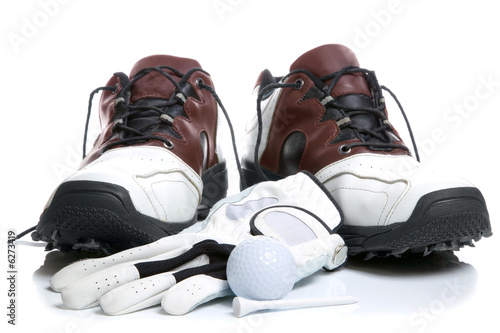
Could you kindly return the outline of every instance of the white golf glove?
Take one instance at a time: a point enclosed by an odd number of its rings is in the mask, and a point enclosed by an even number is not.
[[[342,224],[341,213],[329,192],[310,173],[302,172],[275,182],[263,182],[218,202],[212,209],[206,219],[176,235],[163,238],[153,243],[123,251],[104,258],[82,260],[65,267],[53,276],[50,281],[52,289],[61,293],[63,302],[68,308],[81,309],[99,305],[106,314],[113,315],[125,314],[161,303],[164,310],[169,314],[181,315],[210,300],[232,294],[226,279],[226,264],[230,253],[237,244],[254,235],[263,235],[278,238],[289,246],[297,266],[297,281],[321,269],[333,270],[346,262],[347,250],[341,237],[335,233]]]

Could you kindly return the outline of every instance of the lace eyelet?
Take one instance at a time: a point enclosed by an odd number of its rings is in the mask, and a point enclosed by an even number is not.
[[[304,85],[304,81],[301,79],[297,79],[295,82],[295,84],[298,86],[294,87],[296,90],[300,90],[303,86]]]
[[[174,144],[169,140],[165,141],[164,140],[163,144],[167,149],[172,150],[174,148]]]
[[[115,130],[115,128],[116,128],[124,123],[123,119],[119,118],[117,119],[113,122],[113,124],[112,129]]]
[[[196,83],[199,88],[201,84],[204,84],[204,80],[200,77],[196,79]]]
[[[116,106],[121,103],[124,103],[125,101],[126,100],[122,97],[119,97],[115,99],[115,106]]]
[[[340,154],[349,154],[351,152],[351,148],[350,148],[345,145],[343,145],[339,147],[338,150]]]

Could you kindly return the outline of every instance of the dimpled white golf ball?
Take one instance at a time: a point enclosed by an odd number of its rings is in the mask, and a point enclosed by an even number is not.
[[[255,236],[240,243],[232,252],[228,260],[227,267],[227,279],[230,287],[237,296],[255,300],[273,300],[282,298],[291,291],[295,283],[297,268],[290,250],[281,241],[271,237],[261,236]]]

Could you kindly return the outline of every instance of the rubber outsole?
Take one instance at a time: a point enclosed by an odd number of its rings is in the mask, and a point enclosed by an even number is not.
[[[346,243],[350,255],[366,254],[366,258],[395,256],[399,257],[408,253],[420,253],[425,256],[433,252],[451,250],[456,251],[465,246],[472,246],[483,237],[489,237],[493,234],[485,201],[480,191],[473,187],[461,187],[441,190],[429,193],[420,198],[408,220],[386,226],[378,226],[362,227],[343,225],[339,233]],[[247,186],[263,181],[257,172],[254,163],[247,161],[243,161],[242,166]],[[284,177],[263,168],[261,170],[269,180],[277,180]]]
[[[57,249],[64,252],[73,251],[79,251],[102,252],[108,254],[141,245],[150,243],[164,237],[175,234],[195,223],[206,215],[215,202],[225,197],[227,190],[227,170],[224,163],[220,163],[207,171],[203,176],[204,188],[201,203],[191,219],[172,223],[167,223],[140,213],[136,210],[126,189],[117,185],[103,182],[87,181],[71,181],[62,183],[56,191],[49,206],[43,213],[35,231],[30,235],[34,241],[43,241],[47,243],[46,250]]]
[[[355,255],[359,253],[366,253],[368,258],[374,257],[400,256],[406,253],[413,253],[420,252],[426,255],[434,251],[458,250],[464,246],[474,246],[472,241],[478,241],[483,237],[490,237],[492,232],[485,201],[481,193],[477,188],[469,187],[461,187],[435,191],[423,196],[417,203],[409,219],[403,223],[396,223],[386,226],[363,227],[349,226],[344,225],[339,232],[348,246],[350,255]]]

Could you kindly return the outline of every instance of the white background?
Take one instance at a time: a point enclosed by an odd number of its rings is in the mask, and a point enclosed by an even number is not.
[[[230,114],[238,139],[238,149],[244,149],[244,122],[256,110],[251,90],[260,71],[267,68],[276,75],[286,75],[291,63],[304,52],[322,44],[339,43],[351,46],[363,67],[376,70],[380,82],[395,91],[409,117],[425,163],[469,179],[479,187],[487,200],[494,233],[498,227],[498,176],[496,162],[500,116],[500,57],[498,9],[491,0],[441,2],[420,0],[332,1],[201,0],[197,1],[129,1],[25,0],[0,2],[1,37],[0,90],[2,102],[0,127],[2,196],[1,200],[2,276],[7,274],[6,230],[12,228],[19,232],[36,224],[46,201],[61,179],[79,165],[89,91],[105,84],[115,71],[128,73],[137,59],[154,54],[167,54],[197,59],[212,76],[218,93]],[[343,270],[330,274],[320,272],[302,283],[293,296],[330,294],[358,296],[362,301],[356,306],[276,312],[236,318],[231,314],[230,298],[204,306],[183,317],[169,317],[158,307],[119,317],[107,317],[97,309],[74,311],[64,309],[58,295],[49,290],[48,279],[58,269],[75,258],[55,252],[45,253],[42,245],[31,243],[29,235],[17,246],[17,330],[43,332],[91,332],[96,331],[135,332],[141,330],[247,332],[300,331],[445,332],[498,332],[498,242],[495,236],[477,242],[477,247],[463,249],[453,255],[437,255],[417,260],[352,260]],[[8,282],[2,277],[0,288],[1,328],[7,327]],[[404,137],[407,132],[396,104],[389,102],[390,119]],[[97,106],[93,111],[91,131],[95,135],[99,128]],[[235,161],[227,144],[226,155],[230,162]]]

